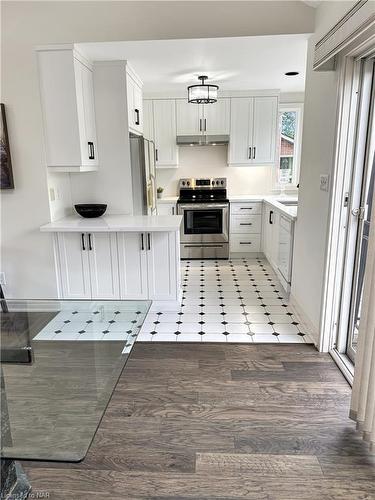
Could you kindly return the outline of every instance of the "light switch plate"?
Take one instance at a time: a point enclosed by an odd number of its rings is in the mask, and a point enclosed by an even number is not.
[[[329,189],[329,175],[327,174],[324,174],[320,175],[320,190],[324,191],[328,191]]]

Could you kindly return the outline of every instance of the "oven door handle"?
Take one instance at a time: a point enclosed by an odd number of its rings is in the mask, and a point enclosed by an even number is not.
[[[198,210],[215,208],[216,209],[225,209],[229,208],[229,204],[227,203],[221,203],[223,204],[217,203],[209,203],[201,204],[196,203],[192,204],[179,204],[178,207],[183,210],[187,210],[194,209]]]

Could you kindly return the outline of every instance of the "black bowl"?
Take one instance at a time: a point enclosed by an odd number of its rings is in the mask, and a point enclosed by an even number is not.
[[[87,218],[93,218],[102,216],[105,212],[107,208],[107,204],[77,204],[73,206],[76,208],[75,209],[80,216]]]

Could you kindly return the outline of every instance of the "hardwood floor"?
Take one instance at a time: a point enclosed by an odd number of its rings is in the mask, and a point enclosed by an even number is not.
[[[329,355],[319,353],[310,345],[258,345],[149,343],[136,345],[121,377],[86,458],[80,463],[23,462],[35,493],[48,493],[51,500],[126,499],[262,499],[292,500],[339,499],[375,499],[375,458],[355,430],[355,425],[348,417],[350,389]]]

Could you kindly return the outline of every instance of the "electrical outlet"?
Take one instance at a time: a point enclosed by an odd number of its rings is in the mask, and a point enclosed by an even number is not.
[[[324,174],[320,175],[320,190],[324,191],[328,191],[329,189],[329,175],[327,174]]]
[[[0,272],[0,285],[6,285],[5,272]]]

